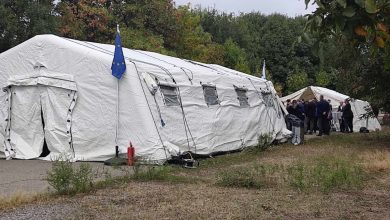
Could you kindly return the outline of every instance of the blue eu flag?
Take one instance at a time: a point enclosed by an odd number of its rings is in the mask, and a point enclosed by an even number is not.
[[[119,30],[118,29],[115,41],[115,49],[114,56],[111,68],[112,72],[112,75],[119,79],[121,79],[121,78],[124,73],[126,69],[126,66],[124,57],[122,47]]]

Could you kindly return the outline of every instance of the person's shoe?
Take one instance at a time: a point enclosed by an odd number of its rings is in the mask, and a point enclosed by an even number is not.
[[[311,135],[314,133],[310,132],[307,134]]]
[[[299,143],[294,143],[295,146],[299,145],[297,144]]]
[[[322,134],[318,134],[315,136],[322,136]]]

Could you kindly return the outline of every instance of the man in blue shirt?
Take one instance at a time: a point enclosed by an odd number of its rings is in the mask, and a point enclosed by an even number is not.
[[[316,105],[318,121],[319,133],[317,136],[322,136],[322,134],[324,134],[329,135],[329,131],[328,126],[329,126],[328,119],[327,119],[330,107],[330,103],[325,100],[323,95],[320,95],[320,100]]]

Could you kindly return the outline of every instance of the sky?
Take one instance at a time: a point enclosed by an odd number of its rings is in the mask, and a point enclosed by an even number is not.
[[[291,17],[294,17],[298,15],[302,15],[310,13],[315,10],[315,6],[310,4],[308,9],[305,11],[305,5],[304,0],[174,0],[177,6],[184,5],[190,3],[192,8],[200,6],[203,8],[214,8],[220,11],[228,12],[228,13],[232,12],[236,14],[242,12],[246,13],[255,11],[256,12],[260,12],[264,14],[271,14],[276,12],[278,13],[285,14]]]

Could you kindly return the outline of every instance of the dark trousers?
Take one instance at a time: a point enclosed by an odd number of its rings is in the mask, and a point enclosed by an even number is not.
[[[339,122],[340,128],[340,132],[344,132],[345,130],[345,124],[343,119],[340,119]]]
[[[292,124],[289,120],[285,120],[286,122],[286,126],[288,130],[292,131]]]
[[[307,121],[308,123],[307,128],[308,126],[308,131],[311,133],[316,131],[316,126],[315,121],[316,123],[315,117],[308,117],[308,121]]]
[[[345,127],[347,131],[350,130],[348,131],[353,132],[353,117],[344,117]]]
[[[329,121],[326,116],[322,115],[317,118],[319,131],[319,135],[325,134],[329,134],[330,127],[329,122]]]

